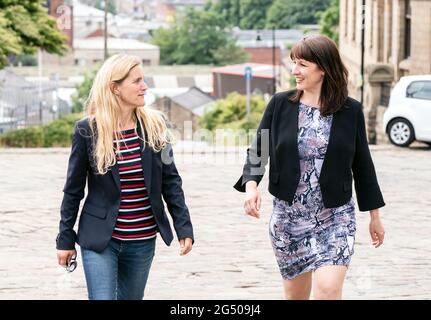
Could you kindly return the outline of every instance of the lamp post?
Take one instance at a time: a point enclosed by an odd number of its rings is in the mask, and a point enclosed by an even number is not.
[[[108,30],[107,22],[108,8],[108,1],[110,0],[105,0],[104,3],[104,59],[106,60],[108,57],[108,50],[107,46]]]
[[[273,96],[276,92],[276,63],[275,59],[276,61],[275,40],[276,42],[275,33],[275,27],[273,27],[272,30],[272,53],[273,79]]]
[[[272,69],[273,73],[272,82],[272,94],[274,95],[276,92],[276,38],[275,27],[273,27],[272,30]],[[257,32],[256,41],[261,41],[262,39],[260,35],[260,31],[258,30]],[[266,49],[266,45],[265,43],[265,47]]]
[[[361,105],[363,105],[364,93],[364,66],[365,46],[365,16],[366,0],[362,0],[361,17],[361,64],[360,68],[361,76],[360,101]]]

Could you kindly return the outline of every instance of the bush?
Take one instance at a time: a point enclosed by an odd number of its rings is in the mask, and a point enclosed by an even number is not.
[[[223,128],[226,129],[257,129],[266,106],[264,99],[260,96],[255,95],[251,97],[250,106],[250,119],[248,120],[246,116],[246,96],[235,92],[230,94],[224,99],[218,100],[213,107],[206,111],[200,120],[200,125],[204,128],[212,131]]]
[[[52,122],[49,124],[43,127],[44,135],[44,147],[66,147],[70,146],[71,141],[74,127],[76,121],[82,118],[82,114],[71,114]]]
[[[23,148],[28,147],[65,147],[70,146],[75,122],[82,118],[83,114],[71,114],[54,121],[47,125],[43,126],[37,126],[21,129],[12,130],[0,135],[0,146]]]
[[[0,135],[0,141],[1,145],[12,147],[18,147],[22,148],[27,147],[39,147],[43,145],[44,138],[43,135],[43,130],[40,126],[31,127],[22,129],[9,131],[4,134]]]
[[[83,82],[76,86],[77,91],[76,93],[72,95],[72,111],[73,113],[77,113],[82,112],[85,108],[85,103],[88,98],[92,85],[98,69],[99,67],[99,63],[94,69],[90,71],[85,74]]]

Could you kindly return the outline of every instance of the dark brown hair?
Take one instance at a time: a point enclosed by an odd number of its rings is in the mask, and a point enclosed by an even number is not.
[[[320,110],[322,115],[327,115],[335,113],[341,109],[347,99],[348,93],[347,86],[348,72],[341,59],[336,43],[325,35],[314,35],[305,37],[292,48],[290,55],[290,59],[302,59],[316,64],[324,73],[324,77],[320,97]],[[303,94],[303,90],[297,90],[295,94],[289,98],[291,101],[298,102]]]

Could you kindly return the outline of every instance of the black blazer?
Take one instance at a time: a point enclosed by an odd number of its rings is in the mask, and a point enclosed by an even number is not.
[[[319,180],[324,204],[326,208],[338,207],[348,202],[352,195],[352,171],[354,180],[358,206],[361,211],[376,209],[385,205],[378,183],[366,136],[364,117],[361,104],[352,98],[348,98],[342,108],[334,115],[328,145]],[[276,197],[286,201],[291,205],[300,179],[300,166],[297,141],[299,104],[292,102],[287,98],[295,92],[294,90],[276,94],[269,103],[259,126],[255,140],[252,145],[247,151],[247,158],[243,170],[243,174],[234,186],[238,191],[245,192],[245,183],[251,180],[255,181],[259,184],[265,171],[265,167],[270,157],[269,176],[269,192]],[[264,143],[265,139],[270,144]]]
[[[96,164],[92,156],[93,144],[88,119],[83,119],[76,124],[72,142],[72,147],[68,165],[67,178],[63,191],[64,195],[61,207],[61,217],[57,241],[57,249],[68,250],[74,249],[76,241],[81,247],[101,252],[107,247],[111,238],[119,210],[121,193],[119,172],[117,163],[104,175],[97,174]],[[165,243],[169,246],[174,237],[162,201],[162,195],[173,219],[174,226],[178,239],[193,238],[193,229],[188,209],[186,205],[182,188],[182,182],[173,160],[172,147],[169,145],[164,151],[156,153],[147,145],[144,149],[142,155],[142,163],[144,172],[145,182],[154,216],[160,233]],[[88,179],[88,193],[80,217],[77,235],[73,229],[77,216],[80,202],[84,196],[85,183]],[[168,156],[172,159],[170,163],[163,162],[162,157]]]

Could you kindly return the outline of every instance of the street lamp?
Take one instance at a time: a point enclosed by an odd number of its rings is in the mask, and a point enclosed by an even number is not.
[[[364,66],[365,46],[365,15],[366,1],[362,0],[361,17],[361,63],[360,68],[361,78],[360,97],[360,101],[361,105],[363,105],[364,95]]]
[[[276,69],[275,56],[275,39],[276,41],[275,34],[275,27],[273,27],[272,30],[272,42],[273,40],[272,47],[272,56],[273,74],[273,96],[276,92],[276,74],[275,67]]]
[[[108,7],[109,3],[107,2],[110,0],[105,0],[104,3],[104,59],[106,60],[108,57],[108,49],[107,45],[108,37],[108,28],[107,21],[108,11]]]
[[[273,73],[272,84],[272,94],[274,95],[276,92],[276,42],[275,27],[273,27],[272,30],[272,69]],[[260,31],[258,30],[257,32],[256,41],[261,41],[262,39],[260,35]]]

